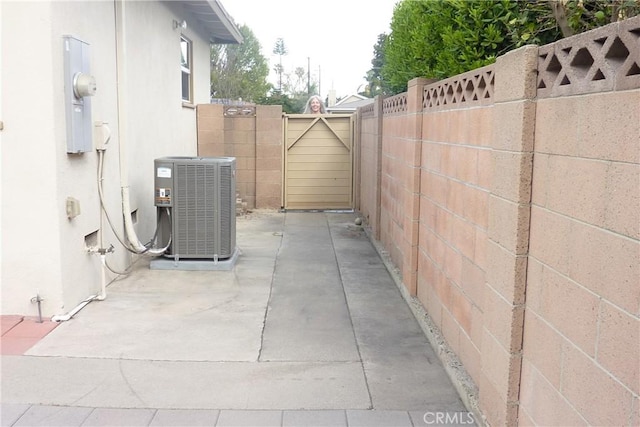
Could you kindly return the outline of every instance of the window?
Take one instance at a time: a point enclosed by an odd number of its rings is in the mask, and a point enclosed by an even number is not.
[[[185,102],[192,103],[192,88],[193,84],[192,79],[192,50],[191,41],[182,35],[181,40],[181,84],[182,100]]]

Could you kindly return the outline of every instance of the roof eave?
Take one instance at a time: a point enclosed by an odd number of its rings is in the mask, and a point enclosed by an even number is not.
[[[239,44],[243,42],[243,38],[238,28],[222,5],[219,0],[185,0],[180,3],[184,6],[187,11],[191,13],[198,22],[208,33],[210,42],[218,44]]]
[[[227,43],[240,44],[244,41],[242,36],[238,28],[231,17],[226,11],[222,5],[218,0],[207,0],[211,7],[214,11],[219,17],[222,23],[232,37],[232,40],[222,41],[222,43]],[[211,41],[214,42],[218,42],[212,38]]]

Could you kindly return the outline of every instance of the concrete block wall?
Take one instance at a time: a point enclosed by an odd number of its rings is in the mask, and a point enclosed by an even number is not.
[[[389,113],[384,119],[381,145],[382,149],[380,192],[380,240],[388,251],[392,260],[399,269],[403,283],[410,295],[416,295],[419,205],[421,142],[420,143],[422,122],[419,118],[422,108],[422,89],[425,79],[414,79],[409,84],[408,92],[383,101],[383,113]]]
[[[498,425],[512,425],[517,423],[522,353],[522,340],[525,309],[526,274],[529,239],[529,224],[534,142],[537,47],[528,46],[499,57],[495,65],[493,132],[491,143],[492,176],[489,184],[487,243],[487,270],[483,309],[484,309],[481,347],[481,374],[479,384],[480,394],[479,403],[487,419]]]
[[[236,189],[241,199],[246,203],[248,208],[281,208],[282,199],[282,113],[281,106],[263,106],[231,107],[219,104],[202,104],[197,106],[198,146],[198,155],[206,157],[231,156],[236,158]]]
[[[255,175],[256,195],[255,207],[277,209],[282,207],[283,177],[283,139],[282,135],[283,129],[282,110],[281,106],[257,106],[256,111],[256,154],[255,161],[256,171]]]
[[[640,425],[640,146],[640,47],[639,43],[640,21],[639,17],[583,34],[568,43],[540,47],[539,60],[542,69],[536,111],[529,264],[527,282],[519,421],[533,425]],[[547,72],[545,67],[554,56],[556,65]]]
[[[371,155],[361,155],[361,171],[375,170],[375,144],[381,134],[382,166],[379,189],[363,175],[360,209],[371,213],[381,205],[379,225],[368,217],[368,225],[402,274],[403,285],[413,291],[476,387],[481,422],[491,425],[640,425],[640,412],[640,150],[640,16],[546,46],[527,46],[498,58],[496,64],[423,87],[422,112],[410,111],[411,92],[385,99],[381,120],[374,108],[361,116],[363,144]],[[418,226],[416,281],[412,288],[414,241],[406,237]],[[419,197],[417,221],[413,198],[417,189]],[[417,139],[422,142],[419,150],[409,143]],[[420,186],[413,186],[417,168]]]
[[[401,268],[403,264],[402,238],[403,228],[403,214],[400,209],[403,203],[400,191],[402,185],[401,176],[403,169],[403,163],[401,146],[402,132],[406,110],[406,103],[404,108],[392,115],[388,107],[386,109],[386,115],[383,111],[383,121],[381,147],[381,164],[380,199],[375,202],[380,204],[380,218],[379,231],[380,241],[388,253],[395,266]],[[396,99],[386,99],[387,106],[391,103],[397,103]],[[406,94],[394,97],[406,100]]]
[[[546,46],[527,46],[500,57],[495,64],[435,83],[420,79],[412,80],[407,93],[376,101],[358,112],[356,143],[356,204],[373,236],[381,243],[402,276],[403,287],[419,301],[474,384],[481,424],[501,425],[640,425],[640,100],[640,16]],[[259,207],[280,208],[282,187],[282,123],[280,106],[257,106],[253,117],[225,117],[223,105],[198,106],[198,155],[236,156],[243,171],[241,196]]]
[[[382,152],[382,97],[377,96],[372,104],[364,108],[358,112],[359,134],[356,141],[358,157],[356,161],[359,165],[359,179],[356,184],[359,188],[359,198],[356,202],[359,211],[372,231],[375,239],[380,240],[380,202],[379,204],[381,186]]]
[[[481,376],[481,344],[483,327],[484,297],[487,261],[488,200],[492,171],[490,146],[493,126],[494,109],[491,103],[492,90],[484,90],[491,87],[492,66],[424,86],[424,113],[422,117],[422,135],[418,272],[417,296],[449,345],[463,363],[474,382],[479,383]],[[463,86],[471,96],[446,99],[447,93],[456,94]],[[474,98],[483,100],[474,102]]]

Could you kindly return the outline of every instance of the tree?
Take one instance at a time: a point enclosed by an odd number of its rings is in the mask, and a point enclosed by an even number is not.
[[[445,78],[493,63],[497,57],[526,44],[542,45],[556,41],[563,37],[591,29],[615,20],[637,15],[640,11],[640,3],[636,0],[534,0],[523,1],[501,0],[403,0],[395,6],[391,24],[391,32],[384,43],[382,58],[373,57],[377,63],[381,62],[381,82],[392,94],[405,91],[409,80],[416,77]],[[374,68],[370,72],[371,82],[375,77]]]
[[[391,32],[384,47],[384,57],[381,75],[393,93],[405,91],[408,80],[415,77],[444,78],[492,63],[496,57],[512,49],[527,43],[538,42],[546,43],[557,39],[557,31],[553,29],[543,31],[535,35],[531,34],[522,37],[525,32],[531,32],[528,23],[535,24],[538,18],[536,10],[523,11],[527,2],[480,0],[414,0],[400,2],[395,9],[391,24]]]
[[[282,106],[282,112],[289,114],[293,114],[300,113],[300,106],[298,102],[287,95],[279,91],[275,91],[275,92],[258,100],[258,103],[262,105],[278,105]]]
[[[261,46],[249,27],[243,25],[238,27],[244,40],[243,44],[215,44],[211,46],[211,96],[215,98],[232,99],[242,99],[248,101],[255,101],[265,96],[271,87],[267,80],[269,69],[267,60],[261,53]]]
[[[278,38],[275,45],[273,49],[273,54],[278,55],[279,57],[279,64],[276,65],[274,69],[279,77],[279,83],[278,90],[282,92],[282,76],[284,70],[282,64],[282,56],[287,55],[288,51],[282,38]]]
[[[293,73],[293,76],[289,76],[289,86],[287,92],[294,94],[305,92],[306,94],[307,88],[307,71],[302,67],[296,67]]]
[[[572,0],[547,0],[552,15],[552,19],[556,21],[562,33],[563,37],[568,37],[604,25],[634,16],[640,14],[640,2],[637,0]]]
[[[368,83],[363,95],[370,97],[374,97],[378,95],[390,94],[391,92],[382,77],[381,71],[384,63],[384,49],[388,38],[387,34],[383,33],[378,36],[378,40],[374,47],[374,56],[371,62],[372,67],[366,74],[365,79]]]

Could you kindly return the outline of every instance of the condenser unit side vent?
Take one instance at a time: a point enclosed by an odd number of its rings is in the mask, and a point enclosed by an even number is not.
[[[220,170],[220,198],[225,203],[229,203],[229,205],[221,206],[220,217],[221,224],[219,240],[221,244],[221,248],[235,248],[236,244],[235,238],[236,234],[235,209],[235,191],[234,178],[235,172],[230,165],[221,165]],[[232,249],[228,252],[224,252],[223,256],[227,257],[232,255]]]

